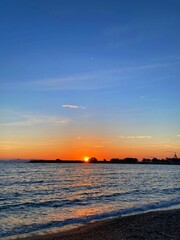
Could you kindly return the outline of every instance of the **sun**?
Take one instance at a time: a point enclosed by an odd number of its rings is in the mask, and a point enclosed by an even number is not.
[[[87,162],[89,161],[89,157],[85,156],[87,157],[84,157],[84,161]]]

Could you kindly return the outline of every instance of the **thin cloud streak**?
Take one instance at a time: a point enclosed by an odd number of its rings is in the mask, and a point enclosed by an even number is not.
[[[147,70],[147,71],[152,69],[157,68],[167,67],[168,63],[158,63],[154,64],[149,64],[136,66],[132,66],[112,69],[106,70],[100,70],[95,72],[91,72],[82,74],[75,74],[71,76],[62,77],[58,78],[46,79],[37,81],[29,82],[29,86],[37,88],[40,90],[92,90],[105,89],[111,87],[117,86],[118,85],[122,82],[124,84],[128,84],[128,83],[127,79],[131,81],[129,84],[132,84],[132,82],[134,71],[142,71]]]
[[[61,106],[64,108],[77,109],[84,109],[85,111],[86,107],[77,105],[76,105],[65,104]]]
[[[27,127],[42,124],[48,124],[52,125],[67,126],[70,121],[70,119],[62,117],[54,116],[46,116],[40,115],[42,116],[30,115],[23,115],[25,116],[21,116],[21,119],[16,121],[12,121],[3,123],[1,121],[0,126],[1,127]]]
[[[42,91],[56,91],[67,90],[67,91],[71,90],[75,91],[82,90],[105,90],[110,88],[119,87],[123,88],[128,86],[132,87],[132,85],[138,87],[146,86],[147,84],[151,84],[156,80],[147,80],[142,82],[141,80],[136,80],[138,79],[136,75],[140,73],[147,74],[154,69],[161,68],[167,68],[170,64],[171,66],[176,63],[172,63],[167,60],[166,62],[162,62],[149,64],[140,65],[123,67],[116,67],[108,69],[99,70],[92,72],[81,73],[77,74],[73,74],[69,76],[65,76],[53,78],[43,79],[39,79],[24,82],[20,81],[20,82],[11,83],[11,87],[13,84],[13,88],[17,88],[26,89],[30,89]],[[4,81],[4,88],[9,88],[9,83]]]
[[[126,139],[150,139],[153,137],[151,136],[118,136],[119,138]]]
[[[88,146],[91,148],[104,148],[104,146],[100,145],[97,145],[93,146]]]
[[[160,63],[156,64],[142,65],[137,66],[127,67],[125,68],[115,69],[111,71],[108,72],[114,73],[126,71],[127,73],[127,71],[142,70],[154,69],[155,68],[167,67],[167,64],[163,63],[162,64]]]

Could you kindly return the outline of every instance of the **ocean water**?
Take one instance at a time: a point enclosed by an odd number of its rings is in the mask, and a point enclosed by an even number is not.
[[[180,207],[180,166],[170,165],[152,165],[96,164],[57,164],[21,163],[8,163],[0,162],[0,238],[16,236],[20,234],[32,234],[37,231],[41,234],[44,231],[50,231],[62,229],[64,227],[68,227],[93,221],[107,218],[165,208]]]

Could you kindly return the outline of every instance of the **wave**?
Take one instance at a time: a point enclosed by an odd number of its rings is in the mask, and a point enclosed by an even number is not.
[[[180,199],[172,199],[168,201],[155,202],[150,204],[148,204],[134,207],[125,209],[118,210],[110,212],[107,212],[95,215],[92,215],[80,218],[75,218],[67,219],[63,221],[52,221],[47,223],[41,224],[33,224],[28,226],[26,225],[22,226],[19,228],[15,228],[10,231],[3,233],[3,231],[0,235],[0,237],[5,237],[22,234],[31,233],[37,231],[43,230],[47,230],[53,228],[58,228],[63,227],[69,225],[79,224],[83,224],[94,221],[97,221],[110,218],[118,217],[126,215],[130,215],[139,213],[143,213],[156,210],[167,209],[171,207],[175,207],[175,206],[180,204]]]
[[[95,202],[105,201],[109,201],[113,202],[118,200],[116,199],[119,198],[118,201],[124,201],[124,197],[128,195],[131,196],[138,196],[142,195],[144,196],[147,194],[151,194],[157,191],[155,190],[157,189],[153,189],[149,192],[150,191],[141,191],[137,189],[133,189],[135,190],[119,192],[114,192],[110,194],[101,194],[100,192],[96,192],[96,196],[95,194],[93,197],[92,192],[83,192],[83,196],[71,199],[58,199],[46,201],[36,202],[37,201],[29,202],[25,202],[13,204],[0,205],[0,211],[6,210],[14,212],[16,211],[23,210],[27,211],[27,209],[38,208],[47,208],[45,207],[52,208],[59,208],[69,206],[87,206]],[[158,192],[169,195],[176,191],[179,191],[180,188],[175,188],[171,189],[166,189],[158,190]],[[0,202],[6,200],[5,196],[1,196],[0,198]],[[15,194],[15,196],[11,197],[12,201],[13,197],[17,197],[18,194]],[[44,192],[43,195],[46,195],[46,192]]]
[[[55,208],[59,208],[69,206],[74,206],[74,205],[78,206],[82,206],[92,204],[92,202],[97,202],[104,200],[109,200],[112,202],[118,200],[115,198],[122,196],[133,194],[138,194],[139,191],[137,190],[133,190],[131,191],[117,192],[110,194],[105,194],[107,195],[101,194],[99,195],[100,192],[96,193],[98,194],[94,196],[93,197],[91,192],[85,192],[82,197],[70,199],[54,200],[47,201],[41,202],[34,202],[36,201],[30,202],[26,202],[14,204],[8,204],[1,206],[0,205],[0,210],[4,210],[8,209],[8,211],[27,210],[27,208],[37,208],[46,207],[51,208],[51,207]]]

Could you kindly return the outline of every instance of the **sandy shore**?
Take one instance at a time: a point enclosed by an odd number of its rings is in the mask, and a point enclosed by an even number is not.
[[[76,229],[64,232],[38,237],[24,238],[27,240],[41,240],[39,239],[48,240],[127,240],[142,240],[140,239],[149,240],[164,240],[168,239],[179,240],[180,238],[180,209],[177,210],[159,211],[129,216],[121,217],[113,219],[90,223]]]

